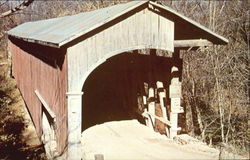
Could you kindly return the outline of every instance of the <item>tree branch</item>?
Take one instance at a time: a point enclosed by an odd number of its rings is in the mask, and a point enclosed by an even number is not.
[[[20,11],[28,7],[34,0],[25,0],[25,1],[16,7],[5,12],[0,14],[0,18],[2,18],[10,15],[18,11]]]

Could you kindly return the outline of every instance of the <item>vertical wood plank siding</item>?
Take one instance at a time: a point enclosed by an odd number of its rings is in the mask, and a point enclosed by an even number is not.
[[[147,9],[139,10],[137,13],[130,16],[126,17],[119,22],[114,22],[108,27],[100,30],[93,35],[88,38],[84,39],[80,41],[74,45],[70,46],[67,51],[68,55],[68,91],[81,91],[84,79],[86,78],[87,73],[92,71],[97,65],[102,63],[106,59],[111,57],[117,54],[130,50],[136,49],[151,48],[167,50],[173,52],[174,30],[174,23],[171,21]]]
[[[56,133],[58,145],[59,152],[63,151],[65,147],[66,143],[67,131],[67,120],[66,95],[65,95],[67,87],[67,60],[62,57],[64,55],[56,55],[61,58],[54,59],[54,58],[48,59],[49,56],[53,57],[53,54],[61,54],[59,53],[54,53],[57,51],[50,49],[43,49],[35,47],[31,44],[27,42],[18,42],[9,40],[9,45],[10,51],[12,55],[12,71],[26,104],[31,115],[37,132],[40,137],[42,133],[41,125],[42,109],[42,105],[41,103],[35,94],[34,90],[38,90],[48,104],[56,115]],[[40,56],[41,54],[48,55],[43,61]],[[59,67],[56,63],[62,63]],[[62,61],[64,62],[55,62],[57,61]],[[26,49],[31,48],[33,49]]]

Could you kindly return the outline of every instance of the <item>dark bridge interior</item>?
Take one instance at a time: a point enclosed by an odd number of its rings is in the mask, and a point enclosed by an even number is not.
[[[137,98],[147,94],[147,86],[156,88],[156,82],[160,81],[164,83],[164,86],[167,90],[170,83],[170,70],[174,63],[172,58],[161,57],[154,55],[146,55],[135,53],[123,53],[109,59],[94,70],[89,76],[85,82],[83,89],[83,117],[82,122],[83,130],[95,125],[110,121],[137,119],[142,123],[144,123],[144,119],[141,115],[145,106],[140,104]]]

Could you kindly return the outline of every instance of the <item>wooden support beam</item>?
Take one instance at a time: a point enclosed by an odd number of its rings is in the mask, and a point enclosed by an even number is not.
[[[147,117],[149,117],[147,115],[151,116],[151,118],[157,119],[167,125],[171,127],[172,126],[170,121],[167,120],[161,117],[157,116],[156,115],[146,111],[145,110],[142,114],[142,116]]]
[[[53,123],[57,122],[56,121],[56,116],[54,112],[52,111],[50,107],[46,102],[41,95],[38,90],[36,90],[34,91],[40,101],[43,105],[44,109],[48,112],[49,116],[53,119]]]
[[[161,107],[163,114],[163,118],[168,119],[165,106],[164,105],[164,99],[166,96],[166,94],[163,87],[163,83],[159,81],[157,81],[156,84],[158,91],[159,99]]]
[[[166,98],[166,94],[163,86],[163,82],[157,81],[156,84],[158,92],[160,104],[162,112],[163,118],[166,120],[168,120],[167,112],[166,107],[164,103],[164,98]],[[169,137],[169,131],[168,127],[165,127],[165,130],[168,137]]]
[[[213,45],[212,42],[209,41],[204,39],[191,39],[189,40],[175,40],[174,43],[174,47],[177,48],[186,48],[195,47],[199,47],[212,46]]]

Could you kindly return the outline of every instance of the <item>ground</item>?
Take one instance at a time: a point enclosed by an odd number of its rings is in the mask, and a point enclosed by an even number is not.
[[[184,135],[180,135],[173,140],[170,139],[165,136],[155,132],[144,125],[140,124],[137,120],[128,120],[126,121],[117,121],[109,122],[89,128],[82,133],[83,154],[83,158],[88,159],[93,159],[97,155],[102,155],[105,160],[120,159],[124,160],[131,159],[155,160],[166,159],[232,159],[237,159],[244,158],[207,146],[207,145],[192,137],[185,134]]]

